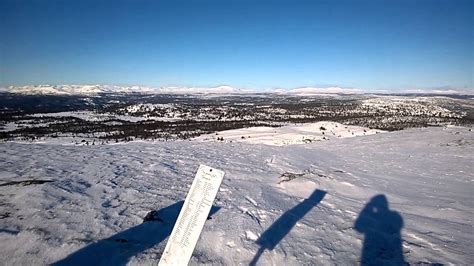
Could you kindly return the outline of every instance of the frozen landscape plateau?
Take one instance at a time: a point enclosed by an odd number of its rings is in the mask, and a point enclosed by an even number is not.
[[[189,264],[238,265],[405,265],[469,265],[474,263],[472,243],[474,208],[473,192],[474,172],[474,135],[472,131],[473,105],[471,96],[386,95],[321,95],[303,96],[271,94],[239,95],[215,94],[179,95],[135,93],[100,93],[71,95],[23,92],[3,92],[1,99],[0,144],[0,253],[2,265],[150,265],[158,263],[199,164],[203,164],[225,171],[225,176]]]
[[[377,263],[403,260],[413,265],[474,264],[472,241],[473,229],[474,134],[468,127],[435,127],[407,129],[400,131],[301,144],[276,146],[258,143],[206,141],[200,139],[171,141],[137,141],[107,145],[77,146],[55,142],[32,143],[6,142],[0,144],[1,207],[0,251],[3,265],[94,265],[144,265],[157,263],[197,168],[202,163],[224,170],[226,174],[214,205],[191,260],[191,264],[217,264],[234,265],[255,262],[259,265],[335,264],[339,265],[358,264],[362,259]],[[398,251],[402,254],[374,253],[378,245]],[[379,209],[381,215],[367,214],[366,208]],[[158,212],[144,223],[144,217],[153,210]],[[367,238],[379,239],[366,244]]]

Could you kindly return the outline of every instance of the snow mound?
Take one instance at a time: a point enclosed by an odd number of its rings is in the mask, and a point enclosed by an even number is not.
[[[345,125],[335,122],[322,121],[324,122],[299,124],[280,127],[254,127],[230,130],[223,131],[213,134],[202,135],[195,138],[196,140],[209,141],[241,142],[253,144],[263,144],[276,146],[280,146],[309,143],[317,141],[322,141],[340,138],[344,138],[376,134],[384,131],[356,126]]]

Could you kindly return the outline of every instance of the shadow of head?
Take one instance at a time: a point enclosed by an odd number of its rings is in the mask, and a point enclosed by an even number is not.
[[[182,200],[160,210],[150,212],[145,218],[143,223],[116,234],[108,238],[92,243],[61,260],[51,265],[126,265],[130,258],[160,243],[170,235],[183,204]],[[217,206],[212,206],[209,216],[211,216],[221,208]]]
[[[361,259],[361,265],[379,265],[383,264],[396,265],[404,265],[404,261],[402,247],[401,229],[403,228],[403,218],[397,211],[390,210],[388,201],[385,195],[376,195],[367,203],[359,215],[355,222],[354,228],[360,233],[365,234]]]
[[[376,213],[381,213],[389,211],[389,206],[388,201],[385,195],[377,195],[372,198],[368,205],[369,206],[372,208],[371,213],[378,214]]]

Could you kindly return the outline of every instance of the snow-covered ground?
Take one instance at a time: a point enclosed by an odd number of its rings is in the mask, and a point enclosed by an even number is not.
[[[126,122],[131,122],[148,121],[146,120],[169,122],[180,120],[179,118],[171,117],[142,116],[121,115],[110,113],[101,113],[93,111],[64,111],[66,112],[42,113],[37,113],[26,116],[24,119],[13,122],[9,122],[3,125],[0,124],[0,132],[7,132],[14,131],[18,129],[23,128],[44,127],[49,125],[53,123],[62,123],[62,121],[56,122],[51,121],[46,123],[31,123],[32,118],[64,118],[71,117],[80,119],[85,121],[92,122],[103,122],[110,125],[117,124],[121,124],[121,121]]]
[[[385,96],[386,97],[372,98],[363,100],[362,105],[357,108],[359,108],[358,113],[362,110],[369,114],[376,114],[382,112],[386,114],[390,114],[394,116],[399,115],[427,115],[434,116],[436,115],[446,117],[461,117],[467,115],[463,112],[458,114],[438,105],[448,98],[444,97],[419,97],[409,98],[405,97]]]
[[[374,134],[384,132],[381,130],[372,129],[356,126],[344,125],[336,122],[324,121],[323,122],[299,124],[280,127],[253,127],[229,130],[223,131],[216,134],[207,134],[194,138],[197,140],[209,141],[242,142],[254,144],[263,144],[279,146],[309,143],[315,141],[329,140],[337,138],[344,138]]]
[[[376,263],[405,261],[412,263],[474,264],[473,235],[474,201],[473,197],[474,167],[474,136],[471,129],[459,127],[414,129],[349,138],[334,138],[329,141],[314,142],[301,145],[276,146],[237,142],[208,141],[134,142],[115,145],[70,146],[47,143],[26,144],[10,142],[0,143],[0,256],[3,265],[79,264],[83,265],[154,264],[159,260],[179,208],[179,202],[184,199],[200,163],[224,170],[226,174],[216,200],[212,218],[207,221],[190,264],[246,264],[254,262],[260,265],[309,265],[354,265],[363,258]],[[150,210],[157,210],[159,219],[142,223],[143,219]],[[8,182],[31,180],[51,181],[42,184],[26,183],[16,185]]]

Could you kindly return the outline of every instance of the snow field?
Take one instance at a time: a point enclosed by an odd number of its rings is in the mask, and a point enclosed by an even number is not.
[[[247,264],[256,260],[257,265],[340,264],[355,264],[360,261],[365,236],[354,229],[355,222],[368,202],[376,195],[385,195],[391,211],[396,212],[402,217],[404,226],[401,232],[403,256],[409,263],[473,264],[472,233],[474,212],[473,195],[474,170],[472,165],[474,136],[466,127],[413,129],[353,138],[340,138],[297,145],[280,146],[244,143],[239,141],[225,142],[204,141],[148,142],[132,142],[119,145],[71,146],[46,143],[28,144],[8,142],[0,144],[0,183],[33,179],[54,181],[45,184],[0,186],[0,254],[5,265],[38,265],[73,262],[77,263],[146,265],[156,263],[166,244],[166,233],[172,226],[171,213],[180,212],[175,204],[184,199],[200,163],[224,170],[226,174],[214,204],[218,208],[206,223],[190,264]],[[158,210],[163,221],[141,222],[150,210]],[[286,172],[290,180],[279,178]],[[221,133],[225,140],[232,138]],[[327,131],[334,128],[327,124]]]
[[[254,127],[222,131],[217,134],[208,134],[199,136],[195,138],[196,140],[209,141],[216,141],[221,138],[226,142],[240,142],[254,144],[262,144],[278,146],[282,146],[296,144],[302,144],[339,138],[345,138],[359,136],[370,135],[383,132],[382,130],[371,129],[357,126],[344,125],[336,122],[322,121],[322,122],[291,125],[280,127]]]

